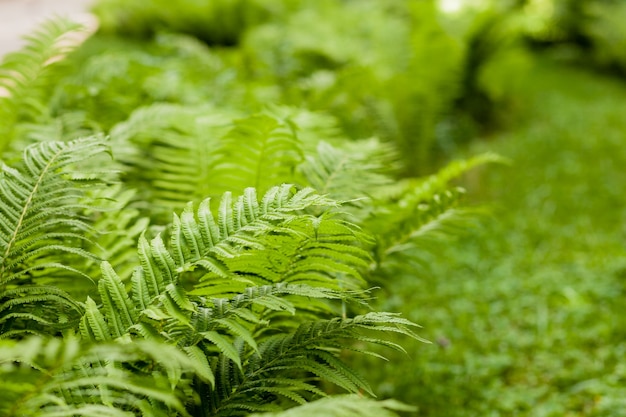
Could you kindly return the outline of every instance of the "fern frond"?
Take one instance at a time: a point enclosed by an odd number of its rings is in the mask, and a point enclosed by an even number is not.
[[[487,152],[470,158],[452,161],[447,165],[436,173],[426,178],[419,186],[419,191],[413,195],[413,198],[420,199],[424,199],[429,198],[435,194],[440,193],[446,189],[451,181],[462,176],[462,175],[475,168],[486,164],[493,163],[506,164],[511,162],[508,159],[492,152]]]
[[[356,395],[339,395],[318,400],[282,411],[256,414],[253,414],[249,417],[316,417],[320,416],[331,417],[397,417],[399,412],[408,412],[415,411],[415,408],[403,404],[393,400],[378,401],[368,398]]]
[[[249,357],[246,371],[243,375],[237,376],[240,380],[234,390],[229,381],[236,377],[230,372],[223,375],[216,375],[216,394],[222,393],[217,410],[217,414],[232,407],[254,410],[256,406],[268,402],[268,394],[276,395],[293,400],[312,392],[317,393],[308,383],[302,384],[294,381],[302,381],[308,375],[336,385],[350,392],[358,392],[362,390],[373,395],[366,381],[339,358],[338,354],[347,340],[378,344],[402,350],[399,346],[387,343],[384,339],[373,338],[361,333],[374,331],[387,332],[394,332],[420,339],[408,328],[415,325],[409,321],[398,316],[387,313],[371,313],[349,319],[336,319],[303,323],[290,334],[281,334],[271,337],[259,344],[259,352]],[[294,397],[291,393],[297,393],[299,397]]]
[[[222,198],[215,218],[208,199],[194,212],[191,204],[178,216],[174,216],[168,248],[159,235],[149,242],[142,234],[138,244],[139,265],[132,275],[130,293],[110,265],[104,261],[99,286],[101,307],[88,298],[80,325],[81,334],[90,341],[108,341],[141,338],[174,346],[199,368],[193,378],[195,389],[201,392],[202,409],[218,415],[239,415],[244,412],[269,411],[282,402],[301,404],[315,398],[321,392],[315,381],[324,380],[351,392],[362,391],[374,395],[365,380],[338,357],[348,341],[376,344],[402,350],[396,343],[370,336],[372,331],[395,332],[417,338],[409,328],[414,325],[406,320],[386,313],[373,313],[349,319],[318,320],[336,314],[326,302],[359,300],[360,272],[370,265],[369,253],[363,248],[364,236],[357,226],[326,213],[317,217],[305,213],[312,208],[334,206],[335,202],[308,189],[297,191],[290,184],[272,188],[259,200],[254,189],[249,187],[234,203],[228,193]],[[188,292],[182,286],[191,276],[200,281]]]
[[[214,169],[214,184],[220,192],[231,191],[238,193],[251,186],[263,193],[276,184],[284,182],[293,182],[295,168],[303,158],[301,147],[296,131],[297,127],[288,119],[282,119],[264,114],[259,114],[244,119],[236,120],[232,129],[220,142]]]
[[[423,256],[435,249],[450,236],[455,236],[472,227],[481,213],[480,209],[461,207],[460,201],[465,192],[463,188],[450,186],[450,182],[474,168],[487,163],[507,163],[506,159],[492,153],[487,153],[465,160],[453,161],[438,172],[424,179],[409,179],[382,189],[374,203],[373,208],[366,219],[364,227],[375,235],[377,241],[375,245],[374,252],[378,268],[391,267],[406,262],[413,262],[414,268],[424,263]]]
[[[124,189],[120,183],[109,187],[90,189],[88,198],[99,202],[97,211],[86,213],[92,217],[91,224],[93,231],[91,239],[97,243],[86,247],[88,251],[98,256],[99,260],[87,260],[85,265],[81,268],[88,276],[96,278],[100,277],[100,258],[108,261],[124,282],[128,281],[138,260],[136,249],[137,241],[142,233],[148,228],[149,219],[140,216],[140,211],[131,205],[137,194],[135,190]]]
[[[162,103],[136,109],[127,120],[113,127],[111,135],[116,155],[126,167],[128,184],[140,190],[139,200],[151,202],[150,210],[153,217],[161,218],[184,207],[189,200],[197,201],[209,195],[216,195],[211,167],[216,157],[215,150],[219,144],[219,140],[230,127],[231,116],[223,111],[217,111],[211,107],[196,107]]]
[[[83,271],[77,269],[83,259],[95,259],[94,255],[82,248],[97,245],[88,237],[92,228],[89,221],[84,217],[86,210],[98,210],[94,202],[85,197],[85,186],[99,183],[106,179],[106,173],[94,173],[81,167],[85,160],[91,159],[106,151],[107,147],[101,139],[90,138],[65,143],[49,142],[30,146],[25,150],[21,166],[13,169],[3,164],[0,179],[0,300],[7,301],[8,291],[18,287],[24,292],[14,292],[10,294],[35,294],[36,289],[25,290],[31,285],[53,285],[74,294],[78,293],[77,278],[83,279],[87,278]],[[21,312],[15,306],[11,314]],[[3,326],[1,331],[8,331],[7,327]],[[57,316],[51,311],[52,318]]]
[[[367,269],[371,255],[361,246],[365,238],[356,226],[329,215],[323,215],[319,217],[303,216],[289,222],[283,233],[279,230],[264,239],[262,248],[254,248],[239,255],[223,260],[230,270],[249,279],[258,284],[281,282],[313,285],[338,290],[354,290],[363,287],[364,281],[360,271]],[[211,285],[210,279],[206,284]],[[198,288],[202,288],[203,281]]]
[[[158,334],[165,325],[167,338],[184,345],[193,344],[204,338],[199,333],[213,331],[219,327],[242,338],[255,348],[249,329],[230,319],[225,312],[229,310],[232,318],[242,318],[243,310],[254,305],[273,310],[294,310],[293,305],[277,296],[287,294],[313,298],[338,299],[352,296],[345,289],[356,289],[358,285],[348,284],[348,277],[361,278],[357,269],[367,267],[368,253],[358,247],[359,237],[353,226],[343,221],[318,219],[299,213],[313,206],[334,205],[333,201],[306,189],[295,192],[290,184],[272,188],[259,202],[253,189],[248,189],[236,202],[231,203],[229,193],[222,199],[217,220],[213,216],[207,199],[194,214],[190,205],[180,216],[174,216],[169,250],[159,235],[150,242],[142,235],[138,243],[138,258],[140,266],[136,267],[131,278],[132,292],[128,293],[120,278],[107,262],[103,263],[99,291],[103,304],[101,309],[95,309],[92,301],[86,304],[86,313],[81,322],[81,332],[85,337],[105,340],[119,338],[132,330],[145,335]],[[235,279],[261,265],[264,257],[277,258],[287,242],[273,239],[279,235],[290,237],[303,250],[289,255],[293,259],[282,266],[282,274],[272,277],[270,272],[259,271],[261,279]],[[189,295],[181,286],[186,276],[204,270],[201,283]],[[237,268],[242,257],[252,264],[247,272]],[[255,281],[272,282],[276,286],[247,288],[255,285]],[[223,297],[234,296],[235,305],[224,303]],[[310,284],[318,283],[323,278],[324,288],[309,288]],[[216,296],[212,301],[201,301],[198,296]],[[282,282],[302,285],[277,285]],[[201,312],[210,305],[210,313]],[[241,292],[244,299],[234,295]]]
[[[389,185],[393,181],[388,174],[393,173],[395,158],[393,150],[389,145],[381,144],[377,139],[371,139],[348,144],[341,148],[333,146],[323,141],[318,144],[315,157],[308,156],[306,161],[300,168],[308,183],[319,192],[334,199],[350,202],[359,205],[364,197],[375,195],[379,188]]]
[[[424,256],[436,249],[438,245],[474,226],[481,213],[480,209],[463,208],[459,204],[460,198],[465,194],[463,189],[452,189],[435,195],[427,200],[423,200],[413,205],[401,206],[396,210],[394,205],[388,212],[387,209],[377,211],[375,215],[370,218],[369,229],[377,231],[377,239],[374,250],[374,256],[376,260],[376,268],[383,269],[398,266],[406,270],[406,263],[412,264],[414,268],[423,266]]]
[[[121,416],[135,415],[160,416],[165,415],[188,416],[180,390],[184,390],[186,383],[179,375],[193,370],[193,363],[188,357],[171,346],[145,341],[126,343],[84,344],[72,338],[50,339],[30,337],[19,342],[0,342],[0,366],[3,371],[3,394],[0,398],[0,413],[4,416],[27,416],[38,417],[86,415]],[[141,372],[139,367],[149,363],[153,371]],[[153,410],[145,413],[147,401]]]
[[[46,110],[42,103],[43,99],[38,97],[37,86],[47,71],[48,66],[62,58],[80,43],[85,38],[70,35],[86,31],[83,26],[65,19],[57,18],[46,22],[35,32],[26,38],[26,46],[21,50],[7,55],[0,66],[0,155],[6,150],[13,138],[13,130],[18,120],[25,119],[30,122]]]

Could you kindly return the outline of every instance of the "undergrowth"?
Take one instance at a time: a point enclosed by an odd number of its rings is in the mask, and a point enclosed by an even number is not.
[[[491,153],[452,163],[431,177],[400,176],[407,168],[399,141],[348,137],[341,118],[297,107],[260,101],[262,88],[230,74],[229,54],[215,54],[196,40],[169,34],[152,44],[97,51],[97,39],[65,61],[67,35],[82,29],[61,19],[46,24],[21,52],[8,56],[0,74],[2,150],[0,185],[0,331],[1,414],[7,416],[237,416],[256,412],[301,415],[322,412],[332,415],[388,415],[411,408],[393,401],[376,402],[370,383],[349,365],[355,355],[383,356],[372,351],[374,344],[403,353],[402,344],[390,340],[393,333],[424,342],[414,331],[416,324],[394,313],[374,311],[370,306],[374,285],[391,286],[394,275],[420,263],[440,238],[466,229],[475,216],[460,204],[464,191],[450,183],[473,167],[501,159]],[[224,103],[202,88],[222,86]]]
[[[378,306],[405,312],[408,318],[419,318],[432,345],[407,347],[411,359],[393,358],[391,366],[380,373],[372,363],[362,365],[381,394],[418,404],[420,416],[624,416],[624,333],[623,308],[625,268],[623,194],[625,154],[622,144],[626,127],[620,110],[626,91],[620,83],[542,60],[525,92],[525,117],[516,128],[474,146],[475,150],[487,147],[515,161],[512,166],[484,170],[479,181],[468,183],[473,198],[498,206],[496,221],[485,222],[480,230],[442,249],[421,271],[418,278],[400,279]]]

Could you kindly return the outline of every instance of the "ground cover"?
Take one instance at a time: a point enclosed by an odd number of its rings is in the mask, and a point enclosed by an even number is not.
[[[526,112],[517,126],[475,146],[496,151],[512,159],[512,166],[485,170],[472,194],[494,205],[494,215],[485,219],[479,232],[451,244],[430,258],[429,266],[418,278],[406,276],[383,303],[389,308],[397,308],[425,327],[422,334],[434,342],[431,346],[414,345],[407,359],[396,358],[379,373],[378,392],[418,405],[423,416],[625,416],[624,360],[626,323],[623,317],[626,260],[624,194],[626,154],[623,144],[626,121],[623,116],[626,89],[619,82],[557,65],[541,63],[530,74],[524,99]]]

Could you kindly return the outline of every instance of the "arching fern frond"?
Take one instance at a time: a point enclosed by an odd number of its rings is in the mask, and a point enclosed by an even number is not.
[[[357,268],[367,266],[368,253],[358,247],[358,235],[347,222],[312,218],[301,212],[313,206],[333,206],[334,202],[307,189],[295,192],[290,184],[272,188],[259,202],[254,189],[250,188],[233,204],[227,192],[221,202],[216,220],[213,216],[208,199],[200,205],[197,213],[193,213],[191,205],[180,216],[174,216],[169,250],[159,235],[150,242],[144,237],[140,237],[138,247],[139,267],[135,268],[131,278],[132,290],[129,295],[119,276],[107,262],[102,264],[102,279],[99,283],[99,290],[103,303],[101,312],[91,300],[86,305],[86,314],[81,322],[81,332],[86,338],[107,340],[120,337],[128,333],[131,327],[147,336],[154,331],[139,324],[141,316],[160,323],[172,320],[169,325],[172,329],[180,324],[185,328],[192,321],[197,308],[212,305],[212,311],[217,311],[215,302],[201,301],[197,296],[230,297],[242,292],[249,298],[271,309],[271,294],[265,294],[261,297],[252,297],[249,288],[268,283],[289,283],[298,285],[287,287],[275,287],[276,294],[296,294],[295,289],[317,284],[323,276],[324,288],[303,290],[300,295],[309,297],[340,298],[333,290],[352,288],[356,285],[343,285],[332,283],[339,280],[346,282],[348,276],[360,278]],[[263,271],[264,257],[277,258],[284,249],[288,240],[283,240],[277,245],[276,236],[292,237],[291,246],[301,251],[290,255],[292,259],[284,265],[282,275],[274,276],[272,270]],[[192,300],[182,288],[186,275],[199,276],[196,270],[203,271],[200,276],[201,285],[194,288]],[[242,258],[252,266],[242,271],[237,260]],[[222,323],[233,331],[232,323]],[[281,309],[290,303],[279,302]],[[259,273],[256,278],[251,276],[252,271]]]
[[[60,59],[80,43],[84,37],[72,38],[67,35],[86,31],[83,26],[65,19],[58,18],[46,22],[34,33],[26,38],[27,44],[22,50],[7,55],[0,66],[0,154],[4,152],[14,137],[12,133],[17,121],[23,119],[30,122],[46,110],[43,105],[42,98],[38,96],[37,86],[46,72],[48,66]]]
[[[243,411],[266,411],[266,405],[277,399],[300,403],[320,394],[313,382],[318,379],[338,386],[352,393],[363,391],[373,395],[368,383],[355,371],[348,366],[338,355],[346,346],[346,341],[378,344],[392,348],[402,350],[398,345],[372,336],[371,331],[392,332],[418,338],[409,328],[416,325],[407,320],[388,313],[371,313],[349,319],[321,320],[303,323],[290,334],[281,334],[271,337],[259,344],[258,353],[254,353],[248,360],[248,366],[243,374],[239,374],[236,367],[228,366],[222,368],[222,372],[217,374],[216,393],[219,397],[215,414],[226,415],[230,412],[240,416]]]
[[[474,224],[481,210],[461,206],[460,201],[465,192],[463,188],[450,186],[450,182],[474,168],[487,163],[503,163],[507,160],[493,153],[486,153],[466,160],[454,161],[436,173],[424,179],[409,179],[382,189],[365,221],[364,227],[375,235],[377,241],[374,250],[377,268],[382,269],[403,265],[402,263],[411,262],[415,268],[423,264],[423,257],[451,236],[456,236],[468,229]]]
[[[52,285],[69,292],[78,292],[77,279],[85,280],[85,273],[77,269],[81,259],[96,257],[82,248],[96,244],[87,237],[92,227],[84,216],[85,210],[97,209],[85,196],[85,186],[100,183],[107,177],[105,173],[91,172],[80,168],[81,164],[107,150],[103,140],[91,138],[66,143],[49,142],[31,146],[26,149],[20,166],[14,169],[3,164],[0,179],[0,298],[10,310],[0,309],[0,333],[6,332],[27,318],[41,323],[49,322],[51,316],[64,321],[63,314],[72,314],[63,308],[56,312],[44,303],[68,295],[51,287],[47,297],[37,287],[43,285]],[[33,309],[26,309],[27,300],[38,303],[40,307]],[[74,302],[63,302],[60,307],[74,305]]]

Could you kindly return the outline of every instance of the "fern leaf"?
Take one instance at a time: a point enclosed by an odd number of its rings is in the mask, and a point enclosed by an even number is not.
[[[0,413],[4,416],[47,416],[93,415],[112,415],[116,416],[139,413],[142,402],[149,400],[155,412],[143,415],[161,415],[165,411],[169,411],[169,415],[189,416],[176,390],[185,386],[176,376],[192,370],[194,363],[185,355],[172,347],[154,342],[140,341],[130,344],[115,344],[107,343],[95,345],[81,343],[71,338],[57,339],[29,338],[19,342],[0,342],[0,362],[3,366],[3,379],[7,384],[0,401]],[[137,366],[143,363],[150,363],[154,372],[141,372]],[[104,414],[104,407],[109,408],[110,414]]]
[[[171,104],[156,104],[137,109],[126,121],[118,124],[111,131],[112,142],[117,151],[116,157],[121,160],[129,174],[129,185],[140,190],[139,199],[151,202],[150,215],[160,219],[166,219],[172,211],[182,209],[189,200],[196,201],[216,193],[213,180],[214,173],[211,168],[216,157],[215,150],[218,146],[218,140],[229,130],[231,117],[228,113],[218,112],[210,107],[189,107]]]
[[[99,282],[99,292],[102,298],[103,306],[106,316],[112,319],[109,323],[114,338],[120,337],[126,333],[128,328],[134,324],[137,320],[137,312],[128,295],[121,280],[107,261],[102,263],[102,278]]]
[[[223,354],[237,365],[239,369],[242,369],[241,359],[237,350],[228,339],[218,333],[214,331],[210,331],[206,332],[201,333],[204,338],[208,340],[212,343],[216,345]]]
[[[250,415],[250,417],[316,417],[320,416],[335,417],[351,417],[355,416],[364,417],[397,417],[399,412],[408,412],[415,411],[414,407],[407,406],[396,401],[391,400],[377,401],[364,397],[356,395],[344,395],[325,398],[282,411]]]
[[[85,215],[86,211],[97,211],[98,207],[85,193],[85,186],[99,185],[100,180],[93,179],[97,174],[106,177],[80,168],[82,163],[103,153],[107,148],[103,141],[97,138],[89,138],[65,143],[50,142],[29,146],[24,152],[22,165],[17,168],[10,168],[3,164],[0,179],[0,300],[6,300],[8,291],[17,286],[46,285],[54,279],[54,285],[72,294],[82,294],[79,290],[85,286],[80,286],[77,278],[86,276],[77,267],[97,258],[82,247],[97,245],[88,237],[93,229]],[[87,280],[85,285],[92,287],[91,281]],[[4,325],[0,332],[8,330]],[[57,315],[50,311],[51,318]]]
[[[217,153],[214,171],[216,177],[214,181],[219,190],[241,192],[247,187],[251,186],[261,192],[265,192],[277,183],[292,181],[295,168],[302,159],[302,152],[294,125],[288,119],[284,120],[264,114],[260,114],[235,121],[233,129],[221,140],[221,146]]]
[[[204,381],[209,382],[213,387],[215,383],[215,378],[212,369],[208,360],[205,353],[197,346],[189,346],[182,348],[187,354],[191,361],[192,361],[195,373],[201,377]]]
[[[389,174],[394,171],[396,158],[390,146],[382,144],[378,140],[371,139],[348,144],[341,148],[333,146],[323,141],[318,144],[316,156],[308,156],[306,162],[299,167],[310,186],[320,193],[340,201],[345,201],[362,208],[364,198],[376,196],[378,189],[391,184],[392,180]]]

